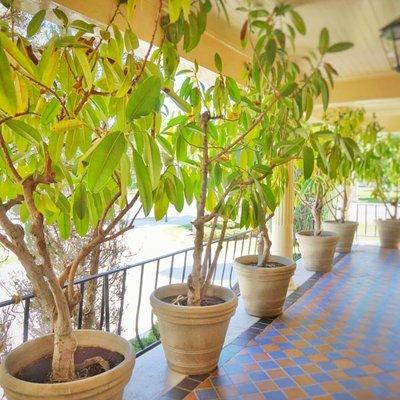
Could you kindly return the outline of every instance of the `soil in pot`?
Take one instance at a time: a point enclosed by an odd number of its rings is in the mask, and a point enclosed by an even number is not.
[[[77,367],[76,373],[80,379],[86,378],[98,375],[117,366],[119,364],[125,359],[123,355],[100,347],[78,346],[75,352],[75,364]],[[48,355],[33,362],[26,366],[17,373],[15,377],[24,381],[35,383],[52,383],[51,379],[52,355]],[[84,365],[85,361],[95,358],[96,357],[101,357],[108,365],[104,366],[103,362],[92,362],[88,365]]]
[[[187,297],[185,296],[171,296],[160,300],[166,303],[175,305],[180,306],[187,306]],[[224,303],[225,301],[222,299],[216,296],[205,296],[201,301],[200,307],[201,306],[202,307],[211,306]]]
[[[286,265],[278,262],[268,261],[267,263],[259,267],[262,268],[276,268],[283,267]],[[254,267],[258,267],[258,265],[254,263],[248,262],[243,262],[243,264]]]

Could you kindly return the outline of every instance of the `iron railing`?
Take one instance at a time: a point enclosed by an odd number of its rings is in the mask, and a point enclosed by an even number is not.
[[[377,227],[375,221],[378,219],[385,219],[390,217],[388,211],[383,203],[372,203],[356,202],[352,202],[350,205],[348,214],[349,216],[348,220],[354,220],[360,223],[356,235],[358,237],[369,237],[373,238],[378,236]]]
[[[156,322],[151,310],[149,298],[152,291],[156,288],[167,284],[184,282],[190,272],[189,266],[192,260],[193,247],[185,249],[141,262],[102,272],[96,275],[83,278],[76,280],[75,284],[81,295],[81,299],[74,316],[74,324],[76,329],[81,329],[84,324],[84,320],[87,308],[94,310],[97,329],[113,332],[132,341],[139,356],[151,348],[158,344],[158,332]],[[43,323],[34,294],[28,294],[20,297],[16,296],[6,301],[0,302],[0,310],[15,320],[11,322],[9,337],[12,341],[11,346],[15,346],[48,331],[50,324]],[[257,239],[251,231],[246,231],[229,237],[224,240],[219,262],[213,278],[213,283],[232,288],[236,287],[236,278],[233,270],[232,261],[239,255],[255,253]],[[89,284],[94,284],[96,296],[92,304],[87,304],[86,292]],[[212,250],[215,251],[217,240],[214,240]]]

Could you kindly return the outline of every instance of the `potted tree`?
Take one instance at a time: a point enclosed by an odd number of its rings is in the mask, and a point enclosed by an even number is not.
[[[387,248],[399,248],[400,242],[400,222],[398,209],[399,203],[400,167],[399,169],[400,139],[394,135],[388,135],[378,139],[373,145],[366,149],[359,167],[359,174],[360,178],[374,186],[372,193],[372,197],[381,201],[384,205],[388,219],[378,219],[376,222],[380,239],[381,246]]]
[[[360,152],[356,143],[362,143],[372,136],[376,135],[376,131],[379,127],[375,121],[365,124],[365,109],[338,108],[327,112],[324,117],[325,123],[332,128],[333,131],[340,133],[340,145],[344,155],[340,158],[337,169],[332,177],[333,182],[336,186],[339,193],[338,205],[339,215],[332,211],[334,220],[324,221],[321,227],[325,230],[334,232],[339,235],[339,241],[336,247],[336,251],[340,253],[347,253],[351,251],[354,238],[358,225],[357,221],[350,221],[347,219],[349,206],[351,198],[351,188],[356,177],[355,168],[360,159]]]
[[[134,227],[134,221],[140,209],[147,215],[153,206],[154,196],[168,171],[162,166],[159,146],[156,138],[165,93],[176,98],[158,64],[162,54],[157,54],[150,60],[152,42],[144,59],[137,58],[138,39],[128,24],[135,7],[135,1],[128,1],[127,7],[117,4],[113,18],[104,30],[82,20],[70,21],[62,9],[40,10],[29,22],[26,36],[15,33],[14,26],[0,25],[0,243],[15,254],[24,268],[43,311],[52,321],[52,334],[28,342],[12,351],[0,366],[0,381],[8,399],[32,399],[38,396],[55,399],[100,399],[122,398],[122,392],[131,375],[135,357],[128,342],[122,338],[106,332],[87,330],[74,331],[71,312],[81,299],[73,281],[85,259],[103,243],[113,240]],[[56,273],[50,247],[45,235],[45,227],[51,225],[62,239],[69,238],[72,223],[79,236],[92,232],[73,261],[66,264],[61,274]],[[42,46],[31,39],[44,25],[46,13],[53,13],[60,24]],[[127,27],[123,35],[112,22],[118,14],[126,19]],[[21,224],[10,218],[10,211],[17,211],[26,224]],[[195,8],[194,14],[203,19],[210,8]],[[180,24],[187,38],[188,12]],[[160,2],[153,37],[161,20],[162,7]],[[32,245],[27,239],[28,229],[34,239]],[[191,11],[190,4],[184,10]]]
[[[241,221],[247,228],[254,221],[259,231],[258,255],[250,255],[237,258],[234,263],[241,293],[247,312],[252,315],[268,317],[279,315],[282,311],[290,280],[296,266],[293,260],[270,254],[271,242],[269,237],[267,223],[272,217],[286,185],[285,164],[294,158],[301,158],[303,148],[308,155],[310,151],[306,144],[312,139],[307,132],[301,128],[301,124],[311,116],[314,97],[322,96],[325,110],[328,106],[329,88],[326,79],[332,80],[333,67],[325,63],[325,70],[317,68],[323,63],[324,55],[336,47],[329,45],[329,34],[325,28],[320,33],[319,57],[310,56],[311,71],[307,71],[296,90],[288,97],[295,101],[291,104],[286,100],[268,112],[269,121],[280,121],[277,125],[270,125],[261,138],[261,143],[268,143],[268,148],[260,148],[258,152],[263,159],[259,162],[271,170],[271,176],[264,185],[264,189],[258,184],[258,194],[254,195],[254,188],[250,193],[243,197]],[[290,41],[294,47],[296,34],[305,34],[306,27],[300,15],[289,4],[274,7],[270,12],[263,10],[251,10],[244,29],[249,31],[247,35],[242,34],[242,40],[249,42],[253,51],[253,63],[248,67],[252,72],[249,77],[249,87],[253,89],[255,96],[267,96],[279,84],[275,79],[281,79],[277,71],[281,71],[283,76],[287,77],[289,85],[294,75],[297,82],[296,74],[300,74],[300,68],[291,62],[285,45]],[[252,220],[248,218],[248,204],[257,205],[258,217]],[[313,160],[306,159],[304,165],[304,173],[307,179],[311,172]],[[279,160],[283,165],[273,174],[275,160]],[[343,50],[351,46],[348,42],[334,45]],[[287,34],[283,33],[279,28],[284,23],[288,24]],[[261,16],[266,16],[266,21],[260,21]],[[267,196],[261,195],[267,189]],[[312,88],[318,88],[315,92]],[[287,21],[290,16],[291,22]]]
[[[251,315],[262,317],[273,317],[281,314],[290,281],[296,267],[295,261],[284,257],[272,255],[270,251],[272,243],[269,236],[268,223],[273,216],[277,204],[285,187],[286,179],[279,178],[280,184],[269,178],[266,183],[257,183],[258,190],[250,190],[243,196],[241,208],[240,223],[247,228],[250,226],[258,230],[258,255],[249,255],[237,257],[234,261],[234,269],[237,276],[241,295],[247,312]],[[274,175],[280,175],[282,171]]]
[[[223,64],[219,55],[215,54],[215,65],[219,73],[210,89],[199,81],[196,65],[191,75],[185,81],[180,91],[181,100],[188,101],[191,107],[189,113],[176,117],[186,125],[175,128],[172,123],[165,128],[164,145],[171,155],[176,154],[179,163],[172,168],[180,170],[184,186],[175,190],[183,190],[186,200],[195,199],[197,206],[197,217],[192,223],[194,228],[194,250],[192,271],[186,284],[169,285],[156,289],[151,296],[151,304],[159,322],[161,339],[169,366],[174,370],[186,374],[201,374],[216,369],[229,321],[238,303],[232,290],[210,284],[216,269],[228,221],[237,219],[237,208],[241,205],[244,225],[259,226],[265,223],[267,212],[262,202],[274,202],[274,196],[267,182],[274,168],[287,162],[301,147],[305,140],[302,129],[294,136],[295,128],[299,127],[291,118],[292,114],[311,116],[313,95],[323,93],[325,103],[328,85],[317,66],[299,83],[295,81],[299,77],[298,66],[286,57],[285,34],[278,28],[271,34],[271,19],[281,19],[286,12],[291,12],[298,30],[304,31],[302,18],[288,5],[279,5],[270,13],[264,9],[248,10],[250,18],[244,25],[241,34],[242,41],[250,40],[255,28],[261,29],[262,42],[270,44],[254,53],[255,58],[262,54],[265,68],[259,69],[260,62],[248,65],[249,84],[240,88],[233,79],[222,75]],[[215,254],[211,258],[211,246],[215,233],[215,227],[219,218],[223,223]],[[327,31],[323,30],[322,36],[321,57],[330,49]],[[279,70],[287,62],[287,74],[272,73],[267,77],[263,76],[267,69]],[[211,230],[208,240],[204,245],[204,225],[211,222]],[[291,121],[282,135],[277,134],[287,118]],[[350,47],[347,43],[337,44],[338,51]],[[331,77],[333,68],[327,63],[325,72]],[[271,140],[274,136],[277,143],[270,154]],[[290,25],[290,35],[295,36],[294,30]],[[279,59],[282,54],[281,60],[274,64],[275,57]],[[276,135],[268,135],[272,128]]]
[[[322,230],[322,214],[324,207],[329,205],[338,196],[334,194],[335,180],[340,172],[338,168],[344,157],[348,157],[351,163],[357,153],[358,148],[354,141],[347,138],[343,138],[339,132],[330,131],[320,124],[309,127],[312,131],[310,138],[311,147],[305,147],[303,157],[303,163],[310,166],[311,176],[303,181],[297,191],[299,199],[312,212],[314,223],[314,231],[301,231],[296,234],[305,268],[314,271],[327,272],[332,268],[335,249],[340,237],[334,232]]]

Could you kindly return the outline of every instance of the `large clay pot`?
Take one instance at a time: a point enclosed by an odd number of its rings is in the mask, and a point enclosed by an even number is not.
[[[8,355],[0,366],[0,383],[8,400],[37,400],[41,399],[52,400],[122,400],[124,389],[131,376],[135,359],[131,346],[126,340],[116,335],[101,331],[87,330],[77,330],[75,334],[79,346],[99,347],[121,353],[126,358],[121,363],[112,369],[96,376],[65,383],[56,383],[48,384],[27,382],[13,377],[20,369],[44,356],[51,354],[53,350],[53,335],[47,335],[25,343],[15,349]]]
[[[336,252],[341,253],[347,253],[351,252],[355,234],[357,230],[359,223],[354,221],[337,222],[335,221],[326,221],[322,223],[322,229],[327,231],[334,232],[339,235],[339,240],[336,246]]]
[[[285,265],[280,267],[257,267],[257,255],[249,255],[236,258],[234,262],[234,269],[238,278],[239,287],[246,311],[251,315],[259,317],[274,317],[282,313],[283,306],[285,301],[290,279],[293,275],[296,267],[295,261],[283,257],[275,256],[271,256],[269,260],[273,262],[277,262]]]
[[[195,375],[202,374],[212,371],[216,368],[223,345],[231,316],[235,313],[237,305],[237,296],[231,289],[211,285],[206,295],[220,297],[225,302],[220,304],[200,307],[190,306],[179,306],[163,301],[163,299],[187,294],[187,284],[173,284],[156,289],[152,294],[150,299],[153,310],[158,319],[161,340],[169,367],[176,372],[188,375]]]
[[[397,249],[400,248],[400,219],[390,219],[384,220],[378,219],[376,222],[380,239],[381,247],[388,248],[393,248]]]
[[[304,266],[307,270],[319,272],[327,272],[331,270],[333,265],[333,260],[336,246],[339,240],[339,236],[336,233],[328,231],[321,231],[319,235],[314,235],[314,231],[301,231],[296,234],[296,238],[299,244],[301,256],[303,260]]]

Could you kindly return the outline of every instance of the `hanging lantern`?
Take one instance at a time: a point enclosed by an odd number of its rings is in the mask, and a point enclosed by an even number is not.
[[[381,32],[381,37],[387,56],[389,62],[393,70],[400,72],[400,17],[380,30]]]

